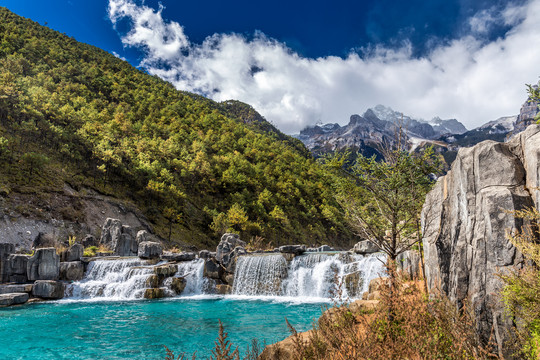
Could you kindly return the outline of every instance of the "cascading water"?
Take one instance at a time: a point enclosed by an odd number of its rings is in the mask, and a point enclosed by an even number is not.
[[[182,262],[177,265],[178,269],[177,274],[176,272],[175,277],[181,277],[185,278],[186,282],[186,287],[182,294],[185,295],[199,295],[204,293],[209,287],[209,280],[203,277],[204,271],[204,267],[205,261],[202,259],[197,259],[192,261],[186,262]],[[172,278],[169,278],[164,281],[164,286],[169,286],[172,281]]]
[[[245,256],[238,259],[236,268],[233,293],[237,295],[261,295],[282,296],[302,298],[328,298],[338,296],[351,299],[358,298],[366,291],[371,280],[382,275],[384,270],[383,263],[384,255],[378,255],[365,256],[346,253],[308,253],[294,258],[288,265],[283,255],[267,255]]]
[[[237,259],[236,269],[233,286],[233,293],[241,295],[280,295],[282,280],[287,276],[287,263],[285,259],[281,254],[275,255],[243,256]]]
[[[362,293],[368,290],[369,281],[375,278],[381,276],[384,270],[383,264],[384,256],[379,254],[367,256],[338,252],[334,253],[308,253],[294,257],[289,263],[282,254],[261,254],[240,256],[237,261],[232,293],[236,295],[257,296],[281,296],[302,299],[326,299],[339,296],[343,299],[353,299],[361,297]],[[154,265],[137,258],[122,258],[118,259],[99,259],[90,262],[83,280],[68,285],[66,289],[66,298],[77,299],[92,299],[115,300],[138,299],[143,297],[146,289],[151,287],[148,280],[154,273]],[[185,279],[185,287],[181,295],[188,296],[215,293],[215,281],[204,277],[205,259],[196,260],[178,263],[174,277]],[[166,277],[158,286],[163,287],[166,296],[176,296],[173,290],[173,277]]]
[[[89,263],[84,279],[81,281],[72,283],[66,287],[66,297],[77,299],[94,299],[99,298],[115,300],[142,298],[146,285],[146,281],[149,276],[153,272],[152,268],[147,266],[147,262],[136,258],[124,258],[126,259],[95,260]]]

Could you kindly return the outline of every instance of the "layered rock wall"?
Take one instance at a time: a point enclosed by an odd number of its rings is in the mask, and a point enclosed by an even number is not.
[[[505,317],[499,294],[503,285],[497,274],[522,266],[523,257],[506,238],[506,231],[521,227],[521,221],[513,216],[511,212],[540,204],[540,194],[537,188],[540,184],[539,172],[540,162],[540,126],[534,125],[507,143],[485,141],[471,148],[460,149],[456,159],[447,175],[439,179],[433,190],[428,195],[423,210],[424,242],[427,281],[430,291],[441,291],[460,306],[467,303],[475,313],[479,335],[486,343],[490,337],[497,342],[500,354],[504,354],[504,343],[508,336],[507,331],[513,324]]]

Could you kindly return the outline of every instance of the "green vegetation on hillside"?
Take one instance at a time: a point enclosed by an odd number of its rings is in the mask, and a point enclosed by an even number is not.
[[[213,246],[217,241],[219,233],[228,229],[241,232],[243,237],[261,236],[275,244],[302,242],[307,243],[336,242],[350,237],[331,191],[331,179],[325,170],[314,161],[300,142],[282,134],[247,105],[236,101],[217,103],[200,96],[176,90],[172,85],[145,73],[104,51],[85,44],[0,8],[0,190],[4,195],[21,192],[40,194],[62,190],[65,182],[77,189],[91,188],[101,193],[132,201],[142,210],[162,237],[202,246]]]

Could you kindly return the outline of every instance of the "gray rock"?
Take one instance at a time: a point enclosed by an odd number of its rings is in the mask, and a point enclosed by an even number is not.
[[[89,235],[86,235],[82,242],[83,247],[85,248],[98,245],[98,243],[96,239],[93,235],[87,234]]]
[[[84,248],[82,244],[75,243],[69,248],[63,252],[61,257],[61,261],[65,262],[80,261],[83,256],[84,250]]]
[[[156,242],[144,241],[139,244],[138,249],[138,255],[140,258],[147,259],[155,259],[160,257],[163,251],[161,244],[160,244]]]
[[[198,257],[205,260],[210,258],[211,256],[212,258],[211,252],[207,250],[201,250],[198,255]]]
[[[166,264],[154,267],[154,274],[164,277],[169,277],[175,274],[178,270],[178,269],[177,265],[173,264]]]
[[[27,276],[29,281],[38,280],[56,280],[59,278],[60,262],[60,257],[56,253],[56,248],[44,248],[42,249],[37,249],[34,255],[29,258],[27,264]]]
[[[216,251],[216,260],[222,264],[224,268],[233,273],[236,256],[245,253],[245,249],[246,243],[240,239],[238,234],[229,233],[225,233],[222,237]]]
[[[327,245],[323,245],[318,248],[317,247],[317,252],[328,252],[335,251],[335,249],[334,248]]]
[[[77,281],[82,279],[84,275],[84,264],[80,261],[74,261],[70,262],[60,262],[60,279],[68,281]]]
[[[33,296],[42,298],[47,299],[60,299],[64,297],[65,286],[62,282],[58,281],[46,280],[37,280],[34,284],[32,291]]]
[[[35,239],[34,239],[32,243],[32,247],[33,249],[49,247],[53,247],[56,245],[56,241],[54,235],[49,233],[47,233],[39,232]]]
[[[31,293],[33,285],[31,284],[23,284],[19,285],[0,285],[0,294],[17,293],[22,293],[26,292],[27,293]]]
[[[222,265],[217,262],[215,258],[210,258],[205,261],[204,270],[204,276],[213,279],[221,279],[225,269],[224,269]]]
[[[122,232],[122,225],[120,220],[118,219],[107,218],[102,228],[100,243],[109,246],[112,248],[111,244],[116,242],[118,238]]]
[[[136,239],[137,244],[140,244],[141,242],[150,241],[150,234],[145,230],[141,230],[137,232]]]
[[[415,250],[408,250],[398,255],[397,260],[397,265],[398,269],[405,271],[408,275],[410,279],[418,279],[422,277],[421,261],[421,257],[419,252]]]
[[[284,253],[292,254],[297,255],[303,254],[306,250],[306,246],[304,245],[286,245],[284,246],[280,246],[279,248],[279,252]]]
[[[15,248],[14,244],[8,243],[0,243],[0,283],[9,281],[9,266],[8,257],[15,252]]]
[[[460,306],[467,300],[474,311],[481,340],[486,343],[493,332],[501,356],[505,356],[503,345],[507,337],[507,331],[513,324],[504,314],[503,306],[498,295],[504,285],[496,274],[509,271],[522,265],[523,257],[506,238],[505,231],[521,227],[521,222],[506,211],[518,210],[538,204],[537,191],[531,189],[539,183],[538,175],[540,146],[540,126],[534,125],[507,144],[485,141],[471,148],[460,149],[457,157],[447,175],[439,179],[432,191],[428,195],[423,209],[424,247],[427,280],[429,289],[439,289]]]
[[[29,297],[29,293],[8,293],[4,294],[0,294],[0,306],[8,306],[22,304],[28,301]]]
[[[177,294],[181,294],[184,290],[186,286],[186,282],[185,278],[181,277],[173,277],[171,283],[171,289]]]
[[[369,240],[362,240],[355,244],[352,250],[354,252],[358,254],[368,254],[375,253],[381,251],[378,246],[371,241]]]
[[[117,219],[107,218],[103,226],[100,241],[100,243],[109,247],[115,255],[122,256],[135,256],[138,252],[138,243],[133,230],[130,226],[122,225],[121,221]]]
[[[192,252],[173,253],[171,252],[165,252],[161,255],[161,259],[171,261],[181,262],[194,260],[196,258],[196,254]]]
[[[28,255],[17,254],[13,254],[8,257],[9,269],[9,276],[10,282],[23,283],[28,281],[27,276],[27,268],[28,260],[30,256]]]

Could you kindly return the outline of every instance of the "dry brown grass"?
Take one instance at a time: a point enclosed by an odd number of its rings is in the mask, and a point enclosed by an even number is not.
[[[441,297],[430,300],[423,290],[422,282],[413,282],[403,286],[402,278],[398,276],[393,294],[388,287],[382,290],[382,301],[375,310],[361,313],[353,313],[347,306],[339,306],[332,316],[324,316],[320,318],[318,324],[311,333],[308,342],[291,327],[294,339],[294,354],[290,359],[314,360],[333,359],[337,360],[364,359],[494,359],[498,358],[477,343],[472,318],[467,311],[458,311],[453,304]]]

